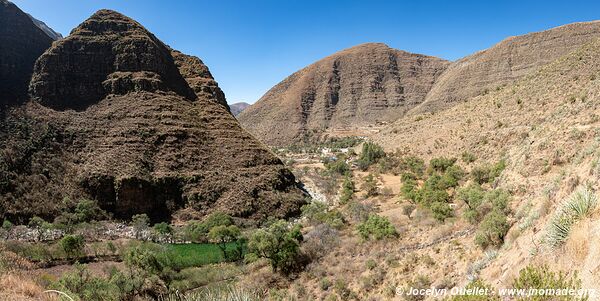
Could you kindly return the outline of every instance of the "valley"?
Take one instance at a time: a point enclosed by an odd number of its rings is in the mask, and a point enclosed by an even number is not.
[[[229,104],[223,89],[203,59],[173,49],[139,22],[119,12],[101,8],[63,36],[7,0],[0,2],[0,300],[97,301],[225,301],[474,300],[600,300],[600,205],[600,29],[598,21],[574,23],[505,39],[489,48],[453,61],[395,49],[383,43],[364,43],[333,53],[289,75],[253,103]]]

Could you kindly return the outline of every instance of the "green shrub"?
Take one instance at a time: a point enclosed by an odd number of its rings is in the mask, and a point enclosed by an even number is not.
[[[208,235],[209,230],[217,226],[228,226],[233,224],[233,220],[232,217],[222,212],[214,212],[206,217],[202,222],[192,222],[187,225],[184,230],[184,234],[185,238],[191,241],[198,242],[206,242],[208,239],[207,235]]]
[[[376,214],[370,214],[367,220],[359,224],[357,228],[359,235],[365,240],[373,239],[376,240],[380,240],[386,238],[392,238],[398,235],[397,231],[388,219],[380,216]]]
[[[448,188],[453,187],[457,187],[459,183],[460,179],[461,181],[465,175],[465,172],[458,166],[454,165],[449,167],[448,167],[442,177],[441,182],[442,182],[444,187]]]
[[[597,206],[598,202],[597,197],[593,191],[586,187],[578,189],[572,193],[568,200],[563,203],[552,217],[550,220],[546,235],[546,242],[552,247],[557,247],[563,244],[568,239],[572,226],[582,219],[590,215]]]
[[[286,221],[281,220],[275,222],[266,229],[260,229],[253,233],[248,244],[249,251],[259,257],[268,259],[274,271],[279,271],[285,274],[288,274],[301,268],[304,263],[304,259],[300,251],[300,244],[303,239],[299,226],[290,227]]]
[[[444,173],[449,167],[453,166],[456,162],[456,158],[450,158],[441,157],[437,158],[434,158],[430,160],[430,168],[434,171],[441,173]]]
[[[504,238],[510,227],[505,214],[499,210],[494,210],[488,214],[487,214],[481,223],[475,237],[475,243],[484,248],[488,248],[486,247],[493,246],[498,247],[504,242]]]
[[[67,255],[69,257],[78,257],[82,255],[85,246],[85,242],[84,238],[80,235],[66,235],[61,239],[59,243],[61,247]]]
[[[144,230],[148,229],[150,221],[148,216],[145,214],[138,214],[132,216],[131,225],[134,229],[136,238],[139,239],[141,234]]]
[[[453,216],[453,210],[448,203],[442,202],[436,202],[432,203],[430,208],[433,214],[434,218],[438,220],[443,222],[446,219]]]
[[[365,192],[365,197],[370,197],[375,196],[379,194],[379,191],[376,180],[372,174],[370,174],[364,178],[364,182],[362,188]]]
[[[407,171],[410,173],[414,174],[417,178],[421,178],[424,176],[425,170],[425,163],[423,159],[416,157],[412,156],[408,156],[403,158],[402,157],[401,165],[403,170]]]
[[[475,155],[472,153],[466,151],[462,153],[461,157],[463,162],[468,163],[473,163],[477,159]]]
[[[323,202],[314,201],[301,207],[302,215],[307,218],[310,223],[314,225],[322,224],[326,224],[334,228],[339,229],[343,227],[345,223],[345,221],[342,215],[339,211],[335,210],[330,210],[327,205]]]
[[[473,168],[471,172],[471,176],[475,182],[480,184],[491,183],[496,180],[495,179],[499,177],[506,166],[505,162],[506,161],[502,160],[491,166],[486,164],[479,165]]]
[[[336,173],[340,175],[345,175],[350,172],[350,168],[343,157],[341,157],[333,161],[329,161],[325,163],[325,166],[328,171]]]
[[[106,279],[93,276],[85,265],[76,264],[74,271],[65,273],[57,283],[51,285],[51,287],[65,293],[75,300],[88,301],[121,300],[121,295],[119,287],[115,284]]]
[[[530,265],[520,271],[519,275],[513,282],[512,287],[515,289],[527,289],[544,290],[551,289],[565,291],[572,290],[576,291],[581,288],[581,281],[576,273],[569,275],[561,271],[557,273],[550,270],[548,266],[545,265],[539,266]],[[556,301],[579,300],[588,300],[587,296],[575,296],[563,295],[545,296],[547,295],[538,296],[533,296],[518,298],[517,300],[537,301],[548,300]]]
[[[412,179],[407,179],[403,181],[403,184],[401,188],[400,194],[404,199],[409,200],[415,203],[419,200],[419,189],[418,189],[416,180]]]
[[[370,142],[365,142],[362,147],[362,151],[358,160],[358,164],[361,169],[365,170],[373,164],[378,162],[378,160],[386,156],[386,155],[382,147],[374,143]]]
[[[346,175],[346,176],[342,185],[342,189],[340,197],[340,204],[346,204],[350,201],[351,201],[354,195],[355,185],[352,179],[349,175]]]

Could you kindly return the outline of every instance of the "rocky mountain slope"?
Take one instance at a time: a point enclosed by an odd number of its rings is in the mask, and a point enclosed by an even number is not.
[[[592,231],[598,226],[597,218],[587,219],[583,228],[576,228],[564,247],[555,250],[549,249],[543,244],[549,219],[565,198],[579,185],[589,185],[593,190],[598,191],[599,168],[600,118],[600,41],[594,40],[517,81],[485,95],[478,96],[433,115],[425,114],[400,120],[372,138],[390,150],[398,149],[402,152],[428,158],[442,156],[460,157],[463,152],[475,154],[478,165],[504,158],[507,164],[502,176],[496,185],[513,193],[513,208],[515,215],[505,248],[501,249],[497,260],[481,273],[490,283],[501,286],[515,276],[515,272],[530,262],[541,262],[562,270],[580,270],[584,288],[593,287],[600,279],[592,272],[597,269],[595,249],[599,246],[600,242]]]
[[[419,54],[414,54],[390,48],[384,44],[371,43],[361,45],[341,51],[317,62],[293,74],[271,89],[258,101],[237,117],[242,125],[264,142],[270,145],[283,145],[301,141],[312,136],[317,136],[326,129],[373,124],[380,121],[393,121],[422,102],[436,79],[450,63],[444,60]]]
[[[230,106],[233,116],[237,116],[243,111],[250,106],[250,104],[243,102],[240,102],[232,104]]]
[[[243,129],[223,105],[224,97],[205,65],[198,59],[174,52],[138,23],[114,11],[101,10],[80,25],[67,37],[57,42],[37,60],[29,91],[35,101],[16,111],[3,122],[0,138],[2,153],[0,164],[0,211],[5,218],[17,220],[37,215],[51,219],[83,197],[97,199],[101,206],[123,219],[138,213],[146,213],[155,220],[166,219],[178,211],[178,217],[188,218],[216,210],[221,210],[239,217],[261,219],[270,216],[282,217],[298,211],[305,195],[296,187],[295,178],[279,159]]]
[[[42,21],[35,18],[29,14],[27,14],[36,26],[42,30],[47,35],[53,40],[58,40],[63,38],[62,34],[59,33],[55,31]]]
[[[19,104],[26,100],[27,96],[27,89],[35,61],[45,50],[49,48],[53,40],[34,24],[30,17],[11,2],[4,0],[0,0],[0,108],[10,105]]]
[[[600,37],[600,21],[569,24],[539,32],[508,38],[492,47],[461,59],[451,64],[437,80],[423,103],[414,110],[415,113],[437,111],[450,107],[459,102],[497,88],[502,85],[508,84],[573,51],[582,45],[592,40]]]

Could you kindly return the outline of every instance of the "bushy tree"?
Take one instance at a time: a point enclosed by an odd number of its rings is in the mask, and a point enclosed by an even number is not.
[[[433,214],[434,218],[438,220],[443,222],[446,219],[453,216],[453,210],[448,203],[442,202],[436,202],[432,203],[430,208]]]
[[[355,186],[354,182],[352,180],[351,176],[347,175],[346,176],[342,185],[342,189],[340,197],[340,202],[341,204],[345,204],[349,202],[353,198],[354,194]]]
[[[504,238],[510,227],[505,214],[499,210],[495,210],[487,214],[481,223],[479,228],[476,234],[475,241],[477,244],[483,248],[488,248],[486,247],[493,246],[498,247],[504,242]]]
[[[372,174],[370,174],[364,178],[363,189],[365,192],[366,197],[370,197],[375,196],[379,194],[379,191],[376,180]]]
[[[379,159],[385,157],[386,155],[382,147],[374,143],[370,142],[365,142],[362,147],[362,151],[358,161],[359,168],[365,170],[369,167],[375,163],[377,163]]]
[[[61,239],[59,243],[61,247],[67,255],[70,258],[74,257],[78,257],[82,255],[85,245],[85,241],[82,235],[66,235]]]
[[[557,272],[552,271],[547,265],[538,266],[530,265],[520,270],[519,275],[513,282],[512,287],[516,289],[523,289],[527,290],[532,289],[543,290],[552,289],[562,291],[567,291],[572,290],[576,292],[581,288],[581,281],[576,272],[570,275],[561,271]],[[518,301],[538,301],[551,300],[555,301],[580,300],[588,300],[588,296],[574,296],[567,294],[553,296],[549,295],[537,295],[519,298]]]
[[[206,241],[208,238],[208,234],[211,229],[217,226],[228,226],[233,224],[233,220],[232,217],[225,213],[221,212],[214,212],[206,217],[202,222],[192,222],[187,225],[185,229],[185,235],[187,239],[194,241]]]
[[[148,216],[145,214],[138,214],[133,216],[132,215],[131,225],[134,228],[136,239],[139,239],[142,232],[148,229],[150,221]]]
[[[306,217],[309,222],[314,225],[321,224],[326,224],[334,228],[339,229],[344,226],[345,222],[343,215],[337,210],[333,209],[329,209],[327,205],[323,202],[314,201],[301,207],[302,216]]]
[[[280,220],[275,222],[265,229],[260,229],[253,233],[248,244],[248,248],[250,252],[259,257],[268,259],[274,271],[279,271],[285,274],[288,274],[300,268],[303,263],[303,257],[300,251],[300,244],[303,239],[299,226],[290,226],[286,221]]]
[[[455,164],[456,160],[456,158],[437,157],[439,158],[434,158],[430,160],[430,168],[434,171],[441,173],[445,173],[447,169]]]
[[[367,220],[359,224],[357,228],[359,235],[365,240],[373,239],[376,240],[380,240],[385,238],[389,238],[396,237],[398,234],[395,227],[391,223],[387,218],[380,216],[376,214],[370,214]]]
[[[233,252],[236,254],[231,254],[227,252],[227,245],[232,242],[236,242],[240,239],[241,235],[241,230],[237,226],[233,225],[225,226],[222,225],[213,227],[209,232],[208,237],[212,242],[217,243],[222,252],[223,256],[226,260],[237,259],[241,257],[241,253]]]

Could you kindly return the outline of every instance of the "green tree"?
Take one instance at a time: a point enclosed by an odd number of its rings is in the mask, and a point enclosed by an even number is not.
[[[376,180],[372,174],[370,174],[364,178],[364,182],[362,187],[365,192],[366,197],[370,197],[378,195],[379,191]]]
[[[136,239],[139,239],[142,232],[148,229],[150,221],[148,216],[145,214],[138,214],[132,216],[131,225],[134,229]]]
[[[74,212],[76,216],[76,222],[78,223],[95,221],[106,219],[109,217],[106,211],[101,209],[98,204],[96,200],[82,199],[76,206]]]
[[[381,158],[385,157],[386,155],[382,147],[374,143],[370,142],[365,142],[362,147],[362,151],[360,156],[358,162],[359,167],[363,170],[365,170],[373,164],[376,163]]]
[[[487,248],[489,246],[493,246],[498,247],[504,242],[504,238],[510,227],[510,226],[504,213],[499,210],[494,210],[487,215],[485,217],[481,223],[479,228],[476,234],[475,241],[477,244],[483,248]]]
[[[212,242],[217,243],[222,252],[223,256],[226,260],[234,259],[238,259],[241,254],[235,254],[235,256],[231,256],[227,251],[227,246],[229,243],[238,241],[241,236],[241,231],[238,227],[234,225],[226,226],[221,225],[212,228],[209,232],[208,237]]]
[[[82,256],[85,245],[85,241],[82,235],[66,235],[61,239],[59,243],[61,247],[65,252],[69,258],[77,257]]]
[[[280,220],[275,222],[266,229],[259,229],[252,235],[248,244],[249,251],[259,257],[268,259],[274,271],[279,271],[285,274],[289,273],[300,268],[303,262],[303,257],[300,250],[300,244],[303,239],[299,225],[292,227],[285,221]]]
[[[365,240],[373,239],[378,240],[385,238],[389,238],[396,237],[398,234],[396,229],[387,218],[380,216],[376,214],[370,214],[366,221],[363,222],[358,225],[357,228],[359,235]]]
[[[355,185],[350,175],[346,175],[344,179],[344,181],[342,185],[342,189],[340,197],[340,203],[342,204],[346,204],[352,199],[354,195]]]
[[[33,216],[29,221],[28,226],[37,232],[37,241],[41,241],[43,237],[44,232],[47,227],[45,220],[37,216]]]
[[[153,231],[156,235],[157,236],[161,237],[166,238],[170,241],[173,233],[173,229],[169,224],[165,222],[160,222],[162,223],[158,223],[153,226]]]

